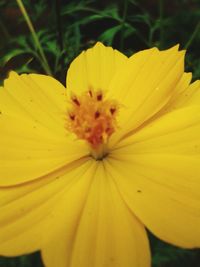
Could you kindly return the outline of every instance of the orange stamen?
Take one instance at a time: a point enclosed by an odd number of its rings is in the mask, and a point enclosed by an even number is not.
[[[108,139],[114,132],[116,128],[116,116],[117,112],[116,112],[118,108],[116,103],[112,100],[108,100],[104,99],[103,92],[100,91],[96,92],[91,89],[90,90],[78,98],[74,96],[71,99],[71,108],[67,118],[67,129],[76,134],[78,138],[82,139],[87,141],[93,150],[98,150],[101,145],[105,145],[107,143]]]

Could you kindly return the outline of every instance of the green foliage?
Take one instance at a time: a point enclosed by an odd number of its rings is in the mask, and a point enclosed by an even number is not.
[[[41,261],[39,253],[35,253],[27,256],[16,257],[12,258],[0,258],[0,267],[43,267],[42,261]]]
[[[83,49],[93,44],[98,40],[122,50],[128,55],[138,50],[156,46],[162,49],[169,47],[174,44],[180,43],[182,48],[188,45],[187,67],[189,71],[193,71],[195,79],[199,77],[200,69],[199,62],[197,59],[200,53],[198,47],[200,36],[199,26],[195,29],[200,19],[200,8],[198,8],[198,1],[173,1],[170,11],[166,1],[161,0],[151,4],[147,1],[126,0],[121,2],[111,1],[107,5],[106,1],[101,2],[92,0],[85,1],[81,0],[63,2],[57,12],[56,1],[39,0],[34,5],[32,0],[24,0],[23,2],[32,21],[35,26],[38,37],[45,54],[48,59],[53,75],[59,79],[64,80],[65,73],[68,66],[72,59]],[[42,66],[42,60],[39,52],[23,18],[21,15],[15,0],[7,1],[2,0],[0,4],[0,33],[4,36],[4,40],[0,45],[0,51],[2,55],[0,59],[1,76],[5,77],[8,71],[13,68],[20,72],[45,72]],[[6,26],[9,20],[11,27]],[[59,33],[62,37],[59,41]],[[9,10],[13,12],[9,15]],[[59,16],[60,26],[58,21]]]
[[[159,240],[154,236],[150,233],[149,235],[153,257],[152,262],[153,267],[199,267],[200,254],[200,250],[186,250],[179,248],[173,246],[165,243]]]
[[[23,1],[32,22],[36,30],[37,36],[50,66],[53,76],[64,82],[67,68],[72,60],[81,50],[89,47],[99,40],[108,45],[111,45],[129,55],[139,50],[148,48],[154,46],[164,49],[180,42],[181,49],[187,47],[186,67],[187,71],[192,71],[194,79],[200,78],[200,52],[199,48],[200,38],[200,11],[199,0],[181,0],[169,1],[164,0],[156,1],[143,0],[105,1],[84,0],[66,1],[60,1],[61,5],[57,6],[58,1],[38,0],[36,4],[33,0],[25,0]],[[1,79],[5,78],[11,69],[16,69],[19,73],[26,72],[44,73],[43,63],[36,44],[17,5],[15,0],[0,0],[0,32],[1,36],[0,49],[0,67]],[[153,258],[153,267],[196,267],[200,266],[200,254],[199,250],[185,250],[173,247],[161,241],[150,235]],[[30,267],[34,266],[43,267],[38,253],[27,256],[12,258],[0,258],[0,267]]]

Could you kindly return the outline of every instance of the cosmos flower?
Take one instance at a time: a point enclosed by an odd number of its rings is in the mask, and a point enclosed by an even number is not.
[[[67,75],[67,89],[52,77],[37,74],[21,75],[11,72],[0,91],[0,255],[15,256],[40,250],[45,267],[147,267],[151,265],[149,245],[145,227],[162,240],[184,248],[200,247],[200,96],[200,84],[198,80],[190,85],[191,73],[184,73],[184,51],[179,52],[177,46],[162,52],[155,48],[142,51],[128,58],[116,50],[98,43],[94,47],[83,52],[72,62]]]

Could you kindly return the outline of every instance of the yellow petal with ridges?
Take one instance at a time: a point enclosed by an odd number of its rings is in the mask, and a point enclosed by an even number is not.
[[[154,121],[130,137],[118,144],[118,149],[112,152],[107,162],[111,170],[110,171],[123,197],[127,204],[136,215],[145,225],[149,229],[157,236],[163,240],[182,247],[191,248],[200,246],[200,194],[199,190],[200,184],[199,176],[200,170],[200,141],[199,137],[200,127],[200,110],[199,106],[191,106],[173,111]]]
[[[188,88],[192,79],[192,74],[190,73],[184,73],[183,75],[177,84],[174,90],[174,92],[168,104],[169,105],[171,105],[177,98],[178,100],[180,96],[181,96],[183,92],[185,92]]]
[[[70,204],[62,201],[67,199],[64,198],[72,190],[80,189],[79,183],[83,184],[80,193],[86,194],[86,190],[83,186],[87,185],[93,176],[94,162],[90,161],[81,161],[73,165],[65,168],[33,182],[14,187],[0,188],[0,211],[1,215],[0,220],[0,254],[7,256],[14,256],[31,252],[40,249],[53,232],[52,232],[50,227],[53,223],[57,225],[57,229],[60,229],[60,223],[62,227],[62,222],[58,220],[55,214],[55,210],[59,209],[61,200],[64,206]],[[75,205],[71,202],[70,205]]]
[[[189,157],[185,157],[168,155],[158,155],[138,156],[138,162],[132,161],[123,164],[121,160],[110,162],[113,165],[112,174],[124,199],[129,207],[151,232],[159,238],[174,245],[186,248],[194,248],[200,246],[200,231],[199,227],[200,221],[200,209],[199,192],[197,192],[196,187],[199,188],[199,182],[192,178],[189,182],[188,180],[190,176],[183,178],[181,182],[180,181],[184,172],[188,173],[192,165],[197,171],[197,165],[199,165],[199,160],[193,159]]]
[[[66,132],[65,127],[66,99],[66,91],[64,87],[57,81],[51,77],[42,75],[34,74],[26,75],[28,74],[19,75],[15,72],[11,72],[8,79],[4,80],[4,88],[0,92],[0,111],[3,113],[7,113],[34,121],[43,126],[53,133],[65,136]]]
[[[2,113],[0,116],[0,126],[1,130],[0,147],[1,147],[0,154],[0,186],[5,186],[18,184],[33,180],[43,176],[76,160],[87,155],[88,154],[86,144],[80,141],[74,142],[71,136],[63,138],[49,133],[45,127],[43,128],[36,123],[31,121],[9,116]]]
[[[192,74],[190,73],[184,73],[181,78],[176,85],[172,94],[172,95],[166,105],[158,112],[152,117],[148,120],[142,125],[140,126],[141,128],[143,127],[154,120],[171,111],[178,108],[178,107],[177,103],[181,101],[182,95],[184,95],[189,87],[190,87],[190,83],[192,78]],[[128,135],[130,136],[132,134],[131,131]],[[134,133],[134,130],[133,131]]]
[[[162,116],[157,118],[144,127],[140,129],[132,135],[124,139],[119,143],[116,146],[114,150],[118,155],[123,154],[123,155],[128,154],[146,153],[148,148],[152,152],[158,150],[163,153],[163,145],[166,144],[166,148],[173,149],[173,153],[183,153],[178,150],[176,146],[181,144],[186,147],[189,143],[191,145],[189,149],[194,150],[195,146],[192,145],[193,141],[198,143],[198,138],[200,126],[200,110],[199,106],[190,106],[182,108],[167,113]]]
[[[114,50],[110,47],[105,47],[102,43],[98,42],[95,46],[87,50],[82,52],[71,64],[68,70],[67,75],[67,88],[69,93],[80,95],[85,92],[92,88],[95,90],[102,90],[107,92],[110,83],[114,75],[118,69],[121,69],[127,60],[126,56],[116,50]]]
[[[183,107],[194,105],[200,105],[200,81],[198,80],[191,84],[182,92],[175,98],[173,103],[168,107],[172,109],[177,109]]]
[[[110,98],[115,89],[115,98],[120,99],[121,107],[118,118],[119,125],[119,129],[115,136],[113,135],[111,146],[128,133],[142,124],[154,115],[165,106],[173,94],[176,86],[183,74],[184,68],[184,56],[185,52],[181,51],[182,52],[177,51],[177,46],[165,51],[160,51],[154,48],[154,49],[145,50],[135,54],[129,59],[122,72],[118,72],[112,80],[109,88]]]
[[[94,177],[85,203],[75,228],[70,235],[63,228],[62,235],[58,235],[56,239],[58,241],[59,245],[52,241],[46,249],[43,249],[43,257],[44,261],[48,267],[52,267],[59,263],[59,267],[77,267],[81,266],[106,267],[131,267],[129,266],[145,267],[150,266],[150,259],[148,242],[145,230],[138,220],[130,212],[123,201],[114,184],[106,172],[101,162],[99,162],[97,171]],[[66,224],[65,228],[68,229],[68,225]]]
[[[34,74],[26,75],[27,74],[19,75],[14,72],[11,72],[8,79],[4,83],[4,87],[0,89],[0,127],[1,131],[0,146],[0,186],[15,185],[36,179],[64,166],[73,161],[87,155],[87,146],[81,141],[74,142],[74,137],[69,134],[65,126],[66,99],[65,88],[58,82],[54,79],[48,76]]]
[[[81,177],[77,177],[77,181],[75,185],[68,190],[57,203],[56,208],[52,212],[52,220],[49,220],[48,225],[50,230],[44,239],[41,250],[43,260],[48,267],[53,266],[67,266],[70,258],[73,246],[73,241],[82,211],[85,204],[90,187],[96,171],[97,165],[94,160],[86,173]]]

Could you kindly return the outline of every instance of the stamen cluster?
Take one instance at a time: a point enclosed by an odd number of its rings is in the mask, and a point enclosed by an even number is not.
[[[117,106],[115,101],[104,99],[103,91],[95,91],[91,89],[86,92],[86,93],[79,97],[75,96],[71,96],[71,108],[68,112],[67,127],[70,131],[76,134],[78,138],[86,140],[90,144],[93,149],[97,149],[102,144],[107,143],[108,139],[113,133],[116,127],[116,120]]]

